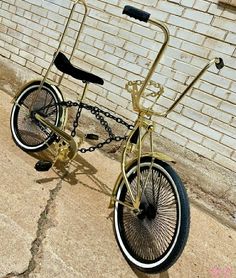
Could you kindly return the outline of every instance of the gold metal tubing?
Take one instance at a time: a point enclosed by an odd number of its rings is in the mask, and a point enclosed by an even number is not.
[[[132,191],[128,180],[126,174],[126,156],[128,148],[130,144],[130,141],[133,135],[139,126],[138,122],[136,122],[135,125],[134,129],[130,132],[130,134],[128,138],[125,146],[122,153],[122,158],[121,167],[122,175],[123,175],[126,186],[130,194],[133,204],[135,204],[135,198]]]
[[[80,102],[82,102],[85,96],[87,90],[88,82],[85,82],[85,84],[82,95],[80,99]]]
[[[70,146],[70,151],[68,155],[69,158],[72,159],[74,158],[77,152],[77,145],[73,138],[68,134],[62,130],[58,128],[45,119],[37,113],[35,114],[35,118],[46,126],[51,130],[53,131],[58,135],[64,139]]]
[[[87,7],[85,2],[83,1],[85,0],[76,0],[72,7],[70,14],[60,40],[58,47],[48,68],[42,80],[38,89],[38,93],[35,96],[30,106],[30,111],[31,109],[33,104],[37,98],[39,93],[41,90],[43,86],[43,85],[47,78],[52,66],[53,66],[55,60],[61,48],[62,43],[63,43],[66,32],[70,22],[72,18],[73,13],[77,4],[81,1],[85,7],[86,13],[87,11]],[[60,85],[64,74],[63,74],[60,79],[58,83],[58,87]],[[82,25],[81,25],[79,31],[79,35],[81,30]],[[82,23],[83,23],[85,18],[85,13]],[[72,53],[74,50],[76,45],[74,45],[74,46]],[[78,35],[77,38],[77,39],[75,44],[76,44],[78,39]]]
[[[141,125],[139,122],[139,129],[138,146],[138,154],[137,163],[138,161],[137,170],[137,194],[134,206],[137,210],[139,208],[140,204],[141,197],[142,193],[141,186],[141,174],[140,167],[142,151],[142,146],[141,129]]]
[[[64,32],[63,35],[63,39],[66,32],[65,32],[68,26],[72,16],[75,6],[77,3],[81,2],[83,4],[84,8],[84,13],[82,21],[76,37],[75,43],[72,50],[69,60],[71,61],[71,60],[78,45],[80,34],[81,34],[83,25],[84,25],[85,19],[87,15],[88,10],[86,2],[83,0],[79,0],[75,2],[75,4],[74,4],[69,18]],[[58,85],[58,87],[61,83],[64,76],[64,73],[63,73],[59,80]],[[58,54],[59,50],[57,53]]]
[[[164,41],[161,48],[156,57],[148,73],[146,78],[139,91],[139,96],[137,101],[139,108],[140,112],[142,110],[140,107],[139,102],[140,104],[140,99],[142,96],[157,66],[164,52],[164,51],[168,44],[170,35],[169,32],[169,31],[165,24],[161,23],[160,21],[149,19],[149,21],[148,22],[158,27],[163,31],[164,35]]]
[[[161,113],[155,112],[153,112],[153,115],[160,116],[164,116],[165,118],[168,114],[168,113],[172,111],[181,100],[191,88],[198,80],[209,67],[213,64],[218,62],[219,60],[219,58],[214,58],[203,68],[193,80],[181,94],[175,101],[167,111]]]

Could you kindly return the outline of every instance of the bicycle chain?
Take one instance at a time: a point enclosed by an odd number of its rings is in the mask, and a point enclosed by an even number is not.
[[[130,130],[132,130],[134,126],[129,124],[122,119],[111,114],[111,113],[103,111],[103,110],[95,106],[92,106],[81,102],[63,101],[58,104],[63,106],[70,107],[78,107],[78,108],[75,119],[73,122],[73,130],[71,131],[71,135],[73,138],[76,134],[76,128],[78,127],[78,123],[81,113],[82,109],[84,108],[91,112],[96,118],[104,128],[107,133],[109,134],[109,138],[108,138],[104,141],[99,143],[95,146],[92,146],[88,148],[82,148],[78,150],[82,153],[91,152],[92,152],[103,147],[104,145],[109,144],[113,141],[117,141],[117,142],[128,139],[127,138],[127,136],[115,136],[113,133],[111,128],[108,123],[101,114],[116,121],[116,122],[125,126]]]

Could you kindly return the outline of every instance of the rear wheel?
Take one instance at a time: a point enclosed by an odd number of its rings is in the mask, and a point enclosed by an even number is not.
[[[32,152],[37,152],[43,150],[55,140],[56,136],[51,130],[35,119],[34,113],[37,113],[42,116],[48,121],[59,128],[62,124],[61,120],[63,113],[63,107],[59,103],[63,100],[62,96],[57,88],[45,82],[40,92],[38,90],[40,86],[40,81],[35,81],[26,86],[19,95],[15,101],[12,109],[11,116],[10,124],[11,128],[12,136],[15,142],[19,147],[25,151]]]
[[[188,198],[184,187],[179,177],[169,165],[162,161],[156,160],[152,163],[152,157],[146,157],[141,159],[141,186],[146,185],[141,201],[139,214],[135,213],[125,206],[120,203],[116,202],[114,210],[114,228],[116,239],[121,250],[128,263],[144,272],[151,273],[156,273],[164,271],[173,265],[181,254],[187,241],[189,231],[190,215]],[[131,186],[134,197],[137,192],[137,161],[131,165],[127,171],[127,176]],[[131,203],[130,195],[123,180],[120,181],[116,197],[119,201]]]

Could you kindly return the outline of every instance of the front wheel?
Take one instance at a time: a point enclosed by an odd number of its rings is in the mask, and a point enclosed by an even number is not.
[[[145,187],[141,200],[140,207],[140,212],[137,214],[119,202],[115,202],[114,215],[114,231],[119,247],[128,263],[141,271],[148,273],[157,273],[165,271],[174,264],[181,254],[187,241],[189,232],[190,214],[188,198],[184,187],[180,179],[173,169],[167,163],[155,159],[153,162],[151,157],[142,157],[140,167],[140,181],[141,187]],[[133,194],[137,195],[137,160],[127,169],[127,175]],[[129,193],[123,178],[118,187],[116,199],[122,202],[132,203]]]

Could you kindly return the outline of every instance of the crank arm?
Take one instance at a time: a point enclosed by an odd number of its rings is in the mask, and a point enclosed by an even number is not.
[[[35,118],[40,122],[46,126],[51,130],[56,133],[56,134],[62,138],[68,143],[70,147],[70,151],[68,155],[69,159],[73,159],[77,153],[77,145],[75,141],[72,137],[62,130],[56,127],[44,118],[37,113],[35,113]]]

